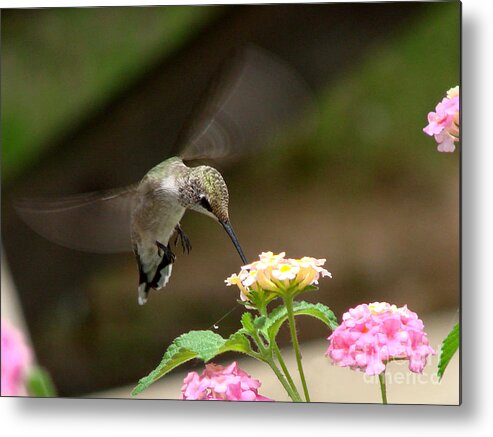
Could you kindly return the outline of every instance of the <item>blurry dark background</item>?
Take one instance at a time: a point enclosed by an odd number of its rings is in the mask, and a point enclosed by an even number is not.
[[[249,42],[269,50],[295,67],[314,90],[318,101],[318,128],[308,136],[294,135],[274,150],[268,150],[232,166],[220,167],[230,189],[230,216],[249,259],[264,250],[287,251],[288,257],[313,256],[325,259],[334,279],[322,281],[320,290],[305,299],[327,303],[338,315],[357,303],[383,300],[407,305],[417,313],[457,308],[459,301],[459,154],[438,154],[433,139],[423,134],[427,114],[453,85],[459,84],[459,2],[354,4],[11,10],[2,11],[2,247],[19,294],[39,361],[50,370],[61,395],[79,395],[137,381],[155,367],[171,339],[188,330],[208,328],[235,304],[238,290],[224,287],[224,279],[239,268],[239,259],[225,233],[211,220],[191,212],[181,222],[193,243],[190,256],[179,254],[170,283],[164,291],[153,294],[145,307],[137,306],[137,271],[133,255],[91,255],[59,247],[37,236],[19,220],[12,208],[13,196],[63,195],[121,186],[138,181],[148,169],[172,154],[175,140],[216,68],[233,48]],[[322,326],[305,320],[301,332],[305,340],[328,335]],[[227,335],[238,327],[238,311],[220,323],[219,333]]]

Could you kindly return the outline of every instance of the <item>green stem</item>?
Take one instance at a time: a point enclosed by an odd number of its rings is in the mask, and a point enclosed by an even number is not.
[[[381,395],[382,399],[382,404],[387,404],[386,386],[385,377],[385,369],[383,372],[378,375],[380,384]]]
[[[273,349],[277,359],[279,363],[280,364],[286,378],[294,392],[296,392],[296,393],[300,400],[301,400],[301,396],[300,396],[296,386],[294,383],[292,378],[283,358],[277,343],[276,344],[274,340],[273,345]]]
[[[294,391],[288,382],[285,377],[276,365],[272,358],[272,350],[265,347],[264,343],[259,336],[257,332],[253,332],[252,335],[255,342],[262,358],[261,359],[269,365],[279,380],[290,397],[294,402],[299,402],[302,400],[297,392],[298,391]]]
[[[302,400],[298,393],[294,391],[293,390],[282,373],[276,365],[272,359],[268,360],[266,360],[266,362],[271,368],[274,372],[286,391],[290,397],[294,402],[301,402]]]
[[[307,402],[310,402],[310,399],[307,385],[303,369],[301,359],[302,361],[299,344],[296,332],[296,327],[294,314],[293,309],[293,300],[292,296],[284,297],[284,302],[287,310],[288,316],[288,322],[290,330],[292,342],[295,353],[298,369],[303,388],[305,398]]]

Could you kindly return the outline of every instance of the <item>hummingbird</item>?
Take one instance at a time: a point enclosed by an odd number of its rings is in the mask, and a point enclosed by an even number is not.
[[[311,102],[311,94],[306,84],[291,67],[273,55],[255,47],[246,47],[239,51],[214,78],[204,100],[188,126],[179,137],[181,151],[178,156],[170,157],[154,167],[137,183],[127,187],[52,199],[18,199],[15,204],[18,214],[32,229],[44,237],[63,246],[88,252],[111,253],[132,251],[136,259],[139,277],[138,288],[138,304],[145,305],[151,289],[160,290],[168,284],[176,258],[171,241],[176,248],[179,239],[184,253],[189,253],[192,245],[179,223],[187,210],[199,212],[211,218],[221,225],[230,238],[243,263],[248,263],[231,223],[228,212],[229,196],[228,189],[223,177],[217,169],[207,165],[192,166],[187,164],[200,160],[231,159],[259,149],[272,142],[273,135],[288,123],[294,121]]]

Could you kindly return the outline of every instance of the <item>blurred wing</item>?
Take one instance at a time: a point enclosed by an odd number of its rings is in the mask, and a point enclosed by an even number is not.
[[[42,236],[62,246],[83,251],[103,253],[111,253],[131,251],[131,212],[135,201],[136,193],[134,186],[128,188],[102,191],[71,196],[55,199],[18,199],[14,205],[17,212],[26,224]]]
[[[210,89],[208,98],[190,127],[180,139],[184,149],[180,155],[184,160],[201,159],[215,159],[228,157],[240,153],[250,152],[263,146],[282,126],[289,126],[289,122],[294,121],[312,101],[312,95],[304,81],[290,67],[271,55],[256,48],[248,48],[243,50],[222,74],[220,73],[216,82]]]

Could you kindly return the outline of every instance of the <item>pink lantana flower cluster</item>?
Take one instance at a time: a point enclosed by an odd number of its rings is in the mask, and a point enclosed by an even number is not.
[[[6,321],[2,320],[1,323],[1,396],[22,396],[26,395],[25,382],[24,383],[27,370],[31,363],[32,355],[30,350],[26,343],[22,333]]]
[[[377,302],[369,304],[363,304],[351,309],[343,315],[343,321],[328,339],[330,343],[326,355],[330,357],[334,363],[342,367],[350,366],[352,369],[364,371],[367,375],[378,375],[385,370],[387,361],[397,359],[409,360],[409,368],[412,372],[421,373],[426,365],[428,356],[435,355],[435,351],[430,347],[424,328],[423,322],[418,318],[417,314],[411,311],[405,306],[399,308],[386,302]]]
[[[273,401],[270,399],[258,394],[258,389],[261,385],[260,381],[254,379],[244,371],[238,367],[237,363],[233,362],[229,366],[225,367],[211,363],[206,365],[205,369],[201,376],[196,372],[190,372],[183,381],[183,385],[181,391],[183,400],[219,400],[242,401]]]
[[[285,251],[278,254],[273,254],[273,252],[264,252],[259,255],[259,260],[251,263],[242,267],[239,275],[234,274],[225,280],[227,286],[236,285],[240,288],[240,298],[244,301],[249,300],[249,295],[252,290],[258,292],[262,291],[276,294],[281,293],[289,289],[295,291],[302,291],[307,287],[311,285],[318,284],[319,277],[332,277],[331,273],[322,267],[325,263],[326,259],[318,259],[310,257],[305,257],[298,259],[285,258]]]
[[[428,114],[428,125],[422,130],[427,134],[434,137],[438,144],[438,151],[443,152],[453,152],[455,149],[455,144],[459,139],[459,126],[460,122],[459,117],[459,85],[447,91],[447,96],[443,98],[441,102],[436,106],[435,111]]]

